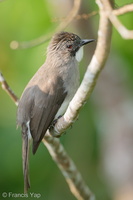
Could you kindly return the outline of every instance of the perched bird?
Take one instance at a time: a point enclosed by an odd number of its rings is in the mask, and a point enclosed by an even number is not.
[[[22,142],[23,140],[22,149],[23,166],[24,182],[24,191],[26,194],[30,187],[28,163],[29,158],[29,143],[32,138],[33,144],[33,149],[32,147],[33,154],[35,154],[39,145],[51,123],[65,112],[77,89],[79,85],[79,74],[78,63],[82,57],[82,46],[91,42],[95,40],[91,39],[80,39],[80,37],[75,34],[66,32],[61,32],[55,34],[51,40],[49,45],[47,49],[47,55],[45,63],[41,66],[27,85],[21,97],[18,105],[17,116],[17,125],[21,126],[22,132]]]

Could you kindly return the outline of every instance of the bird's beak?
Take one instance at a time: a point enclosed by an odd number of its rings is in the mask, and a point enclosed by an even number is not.
[[[94,41],[96,40],[93,39],[82,39],[81,42],[80,46],[82,46]]]

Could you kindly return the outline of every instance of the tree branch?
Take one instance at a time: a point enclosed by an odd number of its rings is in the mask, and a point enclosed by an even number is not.
[[[105,1],[103,1],[103,5],[106,7],[107,11],[107,15],[110,20],[114,26],[121,36],[125,39],[133,39],[133,30],[128,30],[120,21],[117,16],[115,16],[113,12],[114,12],[112,6],[111,8],[111,3],[110,5],[109,0]]]
[[[36,46],[37,46],[49,40],[53,34],[53,32],[48,35],[44,35],[40,37],[30,41],[19,42],[17,41],[12,41],[10,44],[10,48],[15,50],[18,49],[23,49],[30,48]],[[72,9],[65,19],[65,20],[62,21],[56,29],[55,31],[54,29],[54,33],[57,32],[64,30],[71,22],[74,19],[78,12],[80,7],[81,1],[82,0],[74,0],[74,4]]]
[[[80,173],[76,167],[74,163],[71,159],[67,154],[64,148],[61,144],[59,140],[59,139],[52,137],[48,136],[48,134],[46,134],[43,140],[43,144],[44,143],[53,159],[54,160],[61,171],[66,180],[73,195],[79,200],[95,200],[95,198],[94,196],[88,187],[85,183]]]
[[[85,20],[89,19],[89,18],[98,14],[98,11],[92,11],[91,13],[87,14],[80,14],[75,17],[76,20],[84,19]]]
[[[8,84],[1,72],[0,73],[0,82],[3,89],[3,90],[7,91],[6,92],[15,103],[18,107],[18,98],[11,89]]]
[[[77,14],[74,18],[75,20],[79,20],[83,19],[86,20],[93,16],[94,16],[98,14],[98,11],[92,11],[91,13],[85,14],[87,13],[81,14]],[[60,21],[62,21],[66,18],[55,18],[51,21],[55,22]]]
[[[117,15],[122,15],[133,11],[133,4],[127,4],[129,5],[125,5],[115,10],[113,10],[113,14],[119,16]]]
[[[111,13],[109,16],[109,18],[112,23],[121,36],[122,38],[127,39],[133,39],[133,30],[128,30],[120,21],[116,16]]]

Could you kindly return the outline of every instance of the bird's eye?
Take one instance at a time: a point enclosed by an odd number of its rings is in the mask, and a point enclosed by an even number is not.
[[[68,50],[69,49],[72,49],[72,45],[67,45]]]

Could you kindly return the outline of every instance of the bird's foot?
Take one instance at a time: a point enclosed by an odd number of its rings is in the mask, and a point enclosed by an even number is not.
[[[54,120],[53,121],[50,126],[49,129],[54,128],[54,127],[57,122],[62,116],[61,114],[60,116],[59,116]]]

